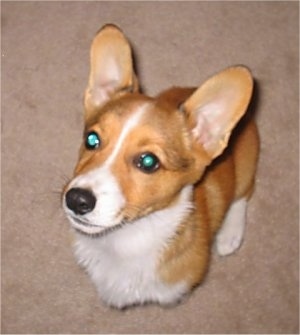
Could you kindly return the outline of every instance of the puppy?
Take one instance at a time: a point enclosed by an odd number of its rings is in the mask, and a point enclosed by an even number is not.
[[[258,135],[254,121],[239,122],[246,112],[252,95],[253,79],[248,69],[241,66],[231,67],[213,76],[198,88],[171,88],[152,98],[141,93],[133,65],[132,52],[129,42],[120,29],[113,25],[106,25],[98,33],[92,43],[90,55],[90,74],[85,96],[85,123],[83,141],[73,179],[65,186],[63,193],[63,207],[76,235],[75,252],[78,262],[86,269],[104,302],[117,308],[152,302],[164,305],[173,305],[202,281],[208,268],[212,243],[215,238],[217,251],[221,255],[227,255],[238,249],[241,243],[245,226],[247,204],[252,192],[258,156]]]

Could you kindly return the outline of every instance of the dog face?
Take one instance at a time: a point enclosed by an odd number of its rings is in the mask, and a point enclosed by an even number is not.
[[[79,161],[75,170],[75,176],[68,186],[65,198],[65,209],[75,228],[90,234],[98,233],[126,222],[130,222],[157,210],[167,207],[175,201],[183,186],[194,183],[199,177],[201,170],[194,155],[191,138],[186,128],[184,114],[177,110],[172,110],[160,105],[154,100],[139,94],[132,94],[128,96],[123,96],[106,104],[92,119],[88,121],[84,136],[84,142],[81,148]],[[204,163],[208,159],[203,152]]]
[[[99,234],[122,224],[130,222],[176,203],[182,189],[187,185],[192,185],[200,179],[207,165],[225,149],[231,131],[244,112],[250,99],[252,88],[252,79],[247,70],[239,67],[226,70],[208,80],[188,98],[180,101],[180,108],[176,105],[169,103],[168,99],[150,98],[139,93],[138,81],[134,72],[131,49],[127,40],[121,31],[115,27],[110,25],[103,28],[94,39],[91,49],[91,67],[89,81],[85,94],[85,128],[83,142],[73,180],[66,186],[63,199],[63,205],[72,225],[78,230],[87,234]]]

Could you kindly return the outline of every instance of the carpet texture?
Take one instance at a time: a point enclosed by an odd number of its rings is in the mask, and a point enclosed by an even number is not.
[[[299,290],[298,165],[298,94],[299,2],[2,2],[2,70],[1,74],[2,92],[2,333],[269,333],[299,333]],[[108,21],[119,25],[133,42],[139,75],[146,93],[152,95],[172,85],[192,86],[197,85],[216,72],[233,64],[245,64],[252,70],[257,82],[256,116],[261,138],[261,152],[255,192],[249,207],[245,242],[237,253],[227,258],[221,258],[214,254],[210,270],[205,282],[183,304],[171,309],[165,309],[154,305],[120,311],[111,309],[102,305],[89,278],[75,262],[72,253],[69,225],[60,208],[60,190],[72,173],[81,139],[83,121],[82,114],[82,99],[87,80],[90,43],[97,30]]]

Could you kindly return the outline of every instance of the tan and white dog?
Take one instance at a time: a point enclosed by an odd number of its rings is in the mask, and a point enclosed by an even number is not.
[[[128,41],[122,32],[114,25],[106,25],[98,33],[92,42],[89,83],[85,93],[85,120],[84,139],[74,177],[66,186],[63,193],[63,207],[76,235],[75,254],[80,264],[86,268],[101,297],[108,305],[120,308],[132,305],[154,302],[164,305],[174,304],[201,282],[208,268],[211,246],[215,236],[217,252],[221,255],[231,254],[241,245],[245,225],[247,203],[252,192],[258,155],[258,136],[254,121],[239,122],[245,113],[252,95],[253,81],[250,72],[242,66],[228,68],[209,79],[197,89],[174,87],[153,98],[140,93],[137,79],[133,69],[132,52]],[[237,129],[230,135],[237,124]]]

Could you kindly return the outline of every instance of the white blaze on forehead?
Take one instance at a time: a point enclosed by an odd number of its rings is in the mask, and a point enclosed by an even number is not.
[[[141,119],[147,108],[148,104],[147,103],[137,109],[137,110],[125,123],[114,148],[112,152],[104,164],[100,167],[78,176],[71,182],[69,188],[73,188],[77,187],[82,188],[88,188],[92,190],[97,200],[96,205],[93,211],[84,215],[85,222],[91,225],[99,227],[99,230],[116,225],[120,223],[119,213],[125,205],[126,201],[116,177],[115,177],[111,171],[111,167],[119,153],[128,135],[135,127],[139,125]],[[68,215],[73,217],[76,215],[66,208]],[[90,227],[89,228],[82,226],[82,230],[92,231]],[[71,219],[71,222],[78,228],[80,227]]]
[[[118,139],[113,151],[112,152],[108,159],[105,163],[105,166],[110,166],[113,162],[117,156],[124,142],[124,141],[132,129],[136,127],[139,123],[141,119],[147,108],[148,104],[146,102],[146,104],[140,107],[139,108],[129,119],[125,124]]]

